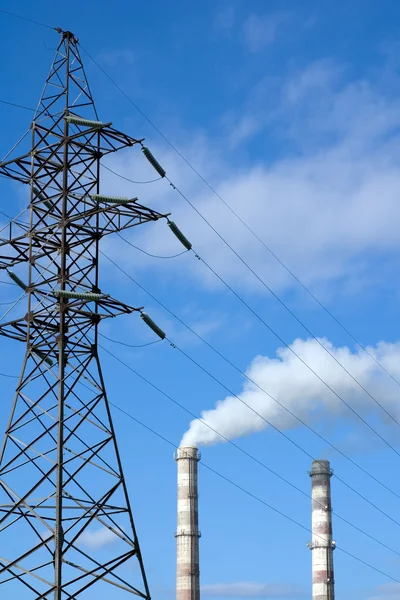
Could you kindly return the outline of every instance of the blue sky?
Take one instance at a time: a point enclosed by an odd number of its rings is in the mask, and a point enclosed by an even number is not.
[[[73,1],[63,6],[44,0],[37,7],[23,0],[18,3],[18,13],[75,32],[81,43],[277,255],[364,346],[399,380],[398,281],[399,252],[398,229],[399,152],[398,3],[332,2],[201,2],[106,3]],[[283,345],[192,254],[169,260],[151,259],[115,240],[106,242],[103,249],[159,299],[243,371],[375,477],[400,495],[395,463],[400,458],[341,405],[289,351],[276,353]],[[310,553],[305,547],[310,535],[203,468],[200,473],[201,578],[208,597],[294,599],[310,596]],[[83,54],[87,73],[101,118],[137,137],[143,137],[175,183],[314,334],[329,341],[331,352],[377,400],[399,419],[398,388],[244,228],[88,58]],[[199,253],[290,346],[294,350],[399,451],[396,427],[234,256],[164,180],[151,185],[132,185],[103,171],[104,191],[138,196],[143,203],[171,214]],[[115,423],[153,597],[169,598],[174,594],[176,466],[170,446],[116,411]],[[305,428],[288,423],[262,393],[246,388],[244,378],[216,356],[135,285],[104,261],[103,283],[114,295],[134,305],[143,305],[174,341],[235,393],[240,394],[315,458],[329,458],[337,475],[396,520],[398,500]],[[59,38],[56,33],[1,14],[2,100],[36,106]],[[198,416],[230,394],[166,343],[133,350],[104,341],[105,346]],[[308,494],[310,459],[270,428],[256,432],[250,414],[228,400],[206,418],[241,446]],[[110,400],[178,445],[192,418],[104,353],[102,357]],[[201,447],[204,462],[309,528],[311,520],[309,500],[225,443]],[[395,583],[339,551],[335,552],[337,599],[390,600],[400,596]],[[400,553],[395,524],[333,478],[334,511]],[[383,548],[336,518],[333,533],[340,547],[398,579],[400,555]],[[133,243],[154,254],[171,255],[182,249],[167,228],[158,223],[127,236]],[[2,157],[29,126],[30,113],[0,104]],[[154,340],[137,317],[122,317],[102,329],[107,336],[135,345]],[[105,164],[131,179],[148,180],[155,174],[138,153],[129,151],[110,158]],[[14,215],[26,205],[25,191],[2,180],[0,186],[3,210]],[[1,372],[17,374],[23,352],[14,341],[0,340]],[[13,380],[3,379],[0,424],[4,429],[13,393]],[[2,285],[3,302],[15,298],[14,288]],[[0,8],[16,11],[15,3],[2,1]]]

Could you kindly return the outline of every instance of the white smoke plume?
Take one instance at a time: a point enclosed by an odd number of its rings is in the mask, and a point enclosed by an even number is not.
[[[250,378],[296,415],[308,424],[328,419],[330,423],[339,418],[354,418],[354,414],[287,348],[278,348],[275,358],[260,356],[255,357],[246,372]],[[332,389],[363,416],[375,413],[388,422],[393,422],[314,339],[296,339],[290,346]],[[362,348],[352,352],[347,346],[335,347],[326,339],[319,340],[352,375],[365,388],[397,419],[400,419],[399,389],[397,385]],[[230,440],[262,430],[269,426],[264,421],[235,397],[229,396],[217,402],[215,408],[202,411],[201,419],[211,427]],[[298,421],[249,381],[245,380],[242,391],[237,395],[264,418],[280,429],[288,429],[300,426]],[[392,344],[381,342],[375,347],[368,347],[368,352],[396,378],[400,381],[400,342]],[[193,420],[183,438],[180,445],[211,445],[225,440],[199,420]]]

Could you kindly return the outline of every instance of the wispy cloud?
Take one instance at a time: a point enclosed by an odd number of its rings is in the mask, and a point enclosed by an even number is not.
[[[127,48],[120,48],[122,49],[105,50],[98,55],[99,60],[106,65],[112,67],[123,64],[124,66],[131,65],[135,62],[135,53],[131,49]]]
[[[320,287],[329,298],[353,288],[359,290],[372,282],[376,288],[382,280],[391,285],[385,271],[392,269],[400,246],[396,223],[400,216],[400,206],[397,200],[400,181],[397,160],[397,146],[400,140],[400,102],[389,94],[379,79],[348,81],[344,76],[345,68],[325,59],[292,73],[278,82],[258,82],[249,92],[249,104],[224,123],[221,138],[203,135],[185,135],[194,142],[187,146],[178,144],[182,151],[230,205],[304,283],[316,290]],[[219,202],[170,150],[152,145],[152,150],[171,178],[222,235],[275,291],[293,287],[293,279],[256,242],[237,219]],[[197,252],[222,276],[238,289],[251,293],[265,293],[264,289],[218,238],[171,189],[161,183],[140,188],[140,201],[162,211],[166,206]],[[158,269],[164,279],[173,276],[203,284],[206,288],[217,287],[216,279],[190,254],[171,261],[157,261],[126,251],[121,255],[138,271],[144,268]],[[182,249],[167,227],[158,223],[135,230],[135,244],[154,254],[170,255]],[[244,161],[239,170],[226,142],[242,146],[244,157],[257,132],[257,143],[269,145],[271,137],[280,147],[289,148],[290,152],[253,163]],[[119,158],[110,157],[108,164],[121,174],[136,179],[151,179],[154,175],[140,159],[132,150]],[[131,192],[130,185],[106,172],[102,182],[112,193],[124,195]],[[377,270],[371,257],[377,257],[382,263]]]
[[[243,36],[245,44],[250,52],[257,52],[276,41],[280,28],[284,24],[288,17],[287,13],[280,12],[278,13],[265,14],[263,15],[254,13],[249,15],[244,22],[243,27]]]
[[[303,598],[307,597],[306,591],[296,586],[288,584],[273,584],[253,582],[238,582],[236,583],[226,583],[206,585],[202,586],[201,593],[205,596],[229,598],[248,598],[289,599],[293,600],[299,598]]]
[[[230,5],[225,5],[217,10],[214,20],[214,28],[220,33],[227,35],[231,35],[235,22],[236,12],[234,6]]]
[[[88,530],[83,532],[79,538],[79,543],[91,550],[99,550],[114,544],[119,539],[117,535],[109,529],[105,527],[102,527],[96,530]]]
[[[111,530],[103,526],[97,529],[86,530],[78,537],[78,544],[79,544],[91,550],[99,550],[114,544],[119,540],[119,536]],[[44,540],[53,540],[54,534],[48,531],[39,532],[40,537]]]
[[[374,591],[374,595],[367,598],[367,600],[398,600],[400,597],[400,584],[395,583],[391,583],[380,586]]]

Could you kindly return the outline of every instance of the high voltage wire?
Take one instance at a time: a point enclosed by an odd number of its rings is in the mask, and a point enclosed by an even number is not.
[[[264,281],[214,227],[195,206],[183,193],[180,189],[176,187],[168,177],[166,177],[170,184],[224,243],[257,279],[317,343],[374,402],[395,423],[400,427],[400,422],[362,385],[334,355],[313,333],[297,316],[286,304]],[[236,297],[240,302],[258,318],[269,331],[275,335],[277,339],[313,373],[325,386],[385,444],[400,457],[400,453],[371,425],[322,378],[318,374],[305,360],[301,358],[289,344],[285,342],[281,336],[263,319],[257,313],[204,259],[196,255],[204,264]]]
[[[310,533],[315,533],[313,534],[322,539],[321,535],[317,534],[288,515],[277,509],[229,478],[225,476],[202,461],[200,465],[205,468],[233,486],[262,504],[284,518]],[[141,426],[148,431],[164,441],[176,449],[179,447],[164,436],[147,425],[123,409],[118,405],[109,400],[108,403],[120,412]],[[397,582],[396,579],[367,562],[339,546],[336,546],[341,552],[377,572]],[[100,347],[117,360],[126,366],[145,381],[147,382],[145,378],[137,373],[112,353],[105,348],[101,346]],[[79,383],[89,390],[89,387],[81,381]],[[149,384],[158,389],[158,388],[149,382]],[[163,391],[162,393],[168,397]],[[239,446],[238,450],[242,450]]]
[[[168,177],[167,179],[170,184],[227,246],[273,296],[321,347],[351,378],[396,424],[400,426],[400,422],[367,390],[321,342],[303,322],[297,316],[261,278],[241,256],[236,251],[183,193],[172,182]],[[400,453],[378,432],[350,405],[338,394],[294,351],[292,347],[283,340],[250,306],[205,260],[201,258],[202,262],[271,332],[337,397],[374,433],[390,448],[400,457]],[[174,258],[180,254],[169,257],[164,257],[153,255],[131,244],[136,249],[155,258]],[[400,384],[376,359],[375,361],[396,383]],[[86,50],[84,50],[88,55],[110,79],[115,85],[115,83],[89,54]],[[113,171],[115,175],[134,182]],[[372,358],[372,355],[368,352],[360,345]]]
[[[169,340],[168,341],[199,368],[221,385],[231,394],[253,411],[269,425],[282,435],[310,458],[316,460],[313,456],[292,440],[271,423],[235,394],[210,373],[175,344]],[[301,493],[309,497],[299,488],[281,476],[259,460],[240,448],[237,444],[228,439],[209,425],[200,419],[199,420],[221,437],[230,443],[236,448],[276,476]],[[340,478],[336,478],[345,485],[374,508],[393,522],[400,525],[397,521]],[[337,517],[387,549],[395,553],[400,555],[398,552],[359,528],[339,515],[335,513]],[[173,402],[179,406],[197,420],[198,417],[188,409],[160,390],[156,388]],[[104,349],[120,362],[140,377],[140,375],[125,363],[116,357],[106,349]],[[122,342],[117,342],[123,345],[133,347],[137,347],[130,344],[126,344]],[[116,341],[101,334],[106,339],[113,342]],[[147,382],[154,387],[155,387],[151,382]],[[152,343],[143,345],[146,346],[152,344]]]
[[[0,302],[0,306],[10,305],[15,303],[19,300],[17,299],[7,302]]]
[[[344,399],[332,387],[277,333],[237,292],[204,260],[200,256],[200,259],[209,270],[232,292],[243,305],[247,307],[262,324],[295,356],[299,359],[304,366],[312,373],[356,416],[387,446],[400,457],[400,452],[397,450]],[[387,414],[391,417],[396,424],[400,426],[400,424],[355,378],[351,376],[354,380],[376,403]],[[314,337],[319,343],[321,347],[325,349],[329,355],[334,356]],[[335,361],[343,368],[345,372],[348,372],[342,364],[335,358]]]
[[[143,377],[126,363],[117,357],[107,349],[102,348],[127,368],[140,377],[147,383],[192,417],[200,422],[223,439],[225,441],[244,454],[252,460],[289,485],[294,489],[311,499],[311,496],[299,488],[294,484],[273,470],[264,463],[251,454],[246,451],[195,414],[185,406]],[[400,526],[400,522],[389,515],[342,479],[335,475],[336,479],[378,511],[398,526]],[[317,459],[292,440],[282,431],[267,420],[262,417],[258,412],[254,410],[255,414],[265,421],[269,425],[286,439],[295,445],[295,447],[303,452],[309,459],[319,462]],[[172,341],[166,338],[170,345],[177,349],[185,356],[222,386],[230,393],[241,401],[242,400],[226,387]],[[365,532],[348,521],[333,511],[337,517],[364,534]],[[395,553],[400,555],[400,553],[382,544],[388,549]],[[247,403],[243,402],[246,407],[253,409]],[[376,538],[372,538],[376,542]]]
[[[22,109],[27,110],[33,112],[36,110],[29,107],[21,105],[7,101],[3,100],[0,100],[0,103],[6,105]],[[2,10],[1,12],[3,12]]]
[[[400,383],[357,339],[323,304],[312,292],[254,231],[224,199],[190,162],[128,95],[83,46],[80,44],[81,48],[99,69],[122,94],[128,101],[151,126],[180,157],[211,191],[263,246],[273,257],[319,305],[342,329],[389,377],[399,385]],[[0,9],[4,13],[17,18],[57,31],[59,29],[36,21],[23,17],[14,13]],[[107,169],[116,175],[133,183],[149,183],[159,180],[159,178],[152,181],[144,182],[136,182],[117,173],[111,169],[102,165]],[[223,239],[217,231],[189,201],[185,199],[192,207],[219,236]],[[3,103],[30,110],[36,110],[31,108],[3,101]],[[282,303],[285,307],[299,322],[303,327],[307,328],[286,305]],[[309,332],[315,340],[319,340],[310,332]],[[182,193],[176,188],[179,193],[184,197]],[[390,418],[395,418],[389,413]],[[282,302],[276,295],[275,297]],[[381,408],[386,411],[382,406]]]
[[[270,394],[243,371],[241,370],[199,334],[188,325],[155,296],[144,287],[125,270],[108,256],[103,251],[99,252],[129,279],[172,316],[206,345],[221,358],[253,384],[268,397],[309,430],[328,445],[375,482],[395,496],[400,500],[400,495],[374,476],[348,456],[346,454],[320,434],[304,421],[297,416],[289,409]]]
[[[8,378],[17,379],[19,379],[19,376],[17,375],[5,374],[7,373],[0,372],[0,376]]]
[[[347,333],[351,336],[354,341],[369,354],[365,348],[359,343],[321,303],[313,295],[282,262],[272,252],[264,243],[247,225],[239,216],[219,195],[201,175],[173,145],[139,108],[120,87],[89,54],[86,50],[83,49],[93,61],[100,69],[121,92],[129,101],[167,142],[181,157],[188,165],[203,181],[223,202],[231,211],[244,225],[282,265],[299,283],[318,303],[342,328]],[[280,511],[269,505],[261,499],[257,497],[247,490],[212,469],[203,463],[201,464],[215,473],[245,493],[254,498],[269,508],[280,514],[302,528],[310,532],[311,530],[292,519]],[[400,583],[399,581],[386,573],[369,564],[339,547],[338,549],[372,569],[398,583]],[[43,23],[22,17],[13,13],[0,9],[1,12],[5,13],[17,18],[51,29],[57,29]],[[145,425],[118,407],[116,407],[128,416],[165,441],[176,447],[174,444]],[[375,362],[381,366],[379,362],[371,355]],[[18,105],[14,105],[20,108],[28,108]],[[389,375],[391,374],[384,369]],[[254,274],[258,277],[255,271]],[[214,229],[210,223],[209,225]],[[213,230],[219,235],[217,231]],[[241,257],[237,255],[242,261]],[[249,267],[252,272],[251,267]],[[294,315],[295,318],[298,318]]]
[[[167,178],[172,186],[224,243],[257,279],[272,295],[318,344],[351,378],[396,424],[400,427],[400,423],[347,369],[329,350],[295,314],[286,304],[263,280],[229,243],[225,239],[182,192]],[[204,264],[221,282],[228,289],[235,295],[237,299],[253,313],[277,338],[282,343],[321,381],[356,415],[379,437],[400,456],[400,454],[370,425],[323,380],[276,332],[273,328],[266,323],[234,289],[203,259],[197,255]]]
[[[203,263],[231,292],[270,332],[274,334],[277,339],[299,360],[315,376],[356,416],[389,448],[400,457],[400,452],[397,450],[365,419],[320,376],[293,348],[259,315],[215,270],[203,259],[199,255],[195,254]],[[348,371],[320,341],[310,332],[313,337],[318,343],[335,361],[338,365],[342,367],[359,386],[387,415],[391,417],[396,424],[400,426],[400,424],[391,413],[380,404],[357,379],[352,376]],[[304,326],[307,331],[309,330]],[[181,195],[182,193],[178,190]]]
[[[154,183],[161,180],[163,178],[159,177],[157,178],[152,180],[142,181],[136,181],[131,179],[116,172],[112,169],[103,164],[101,166],[105,169],[118,177],[127,181],[134,184],[147,184]]]
[[[236,449],[274,475],[300,493],[306,497],[312,499],[310,495],[269,467],[264,463],[210,426],[205,422],[199,419],[201,421],[208,427]],[[99,344],[104,351],[132,372],[150,386],[182,409],[193,417],[198,419],[196,415],[152,382],[138,372],[106,348]],[[391,552],[400,556],[400,553],[383,542],[357,526],[350,521],[334,511],[332,511],[336,517],[357,531],[379,545],[383,547]],[[270,505],[266,505],[271,509],[292,521],[298,525],[311,532],[311,530],[300,524],[284,513],[282,513]],[[345,553],[373,569],[377,570],[376,568],[341,548]],[[0,374],[5,377],[18,378],[17,376],[1,373]],[[126,412],[110,401],[109,403],[122,412]],[[383,514],[400,526],[400,524],[384,512]],[[383,512],[373,504],[369,503],[374,507],[381,512]],[[235,485],[237,484],[226,478],[231,484]],[[137,420],[133,416],[127,413],[133,420]],[[335,478],[343,482],[336,474]],[[218,471],[212,471],[219,475]],[[382,572],[385,576],[390,576]]]
[[[30,18],[25,17],[4,9],[0,8],[0,12],[21,20],[46,28],[50,30],[54,30],[57,31],[57,28]]]
[[[266,505],[269,508],[308,532],[312,533],[312,530],[265,502],[244,488],[243,488],[228,478],[222,475],[217,471],[209,467],[202,460],[201,462],[204,466],[236,487],[247,494]],[[101,348],[119,362],[160,393],[175,402],[170,396],[119,358],[107,349],[100,345]],[[377,543],[397,554],[399,553],[382,543],[374,537],[359,529],[348,521],[345,522],[350,525]],[[376,570],[376,567],[365,562],[361,559],[338,546],[336,547],[349,556],[369,567]],[[109,403],[128,416],[140,424],[143,424],[134,417],[116,405],[111,402]],[[163,439],[177,449],[177,446],[145,425],[143,426]],[[297,489],[303,494],[310,498],[310,496],[280,476],[278,476],[282,479]],[[257,459],[254,459],[260,464],[271,470]],[[397,582],[397,580],[386,574],[387,573],[380,573],[393,579]],[[242,450],[240,447],[233,443],[234,446],[240,450]],[[251,456],[246,451],[242,451],[249,456]],[[318,537],[322,537],[317,534]]]
[[[311,500],[313,498],[294,484],[273,470],[264,463],[221,434],[216,430],[201,419],[200,419],[192,412],[173,398],[152,382],[146,378],[121,359],[104,347],[100,345],[101,348],[121,364],[127,368],[153,388],[193,417],[199,420],[217,434],[223,439],[248,457],[280,479],[297,491]],[[332,511],[335,516],[373,541],[395,554],[400,556],[400,553],[366,532],[338,514],[337,512]],[[385,513],[382,513],[398,525],[400,525],[398,522]],[[308,455],[311,459],[316,460],[310,455]]]
[[[295,353],[294,353],[314,374],[315,375],[319,378],[321,382],[325,384],[341,401],[345,403],[345,405],[365,423],[377,436],[397,454],[400,456],[400,453],[395,450],[387,441],[374,429],[370,426],[368,422],[366,421],[347,403],[321,378],[320,378],[316,372],[311,369],[307,363],[302,359]],[[218,273],[212,269],[212,267],[205,262],[203,258],[202,261],[221,281],[223,283],[231,290],[231,292],[235,294],[247,307],[252,312],[263,322],[266,327],[276,335],[277,335],[275,331],[270,328],[268,324],[264,321],[259,316],[231,287],[218,275]],[[197,210],[194,206],[183,194],[169,179],[170,183],[176,190],[194,209],[206,222],[216,233],[222,239],[224,239],[220,235],[214,228]],[[328,351],[328,352],[341,367],[354,379],[367,394],[369,394],[369,392],[363,388],[359,382],[349,373],[333,355]],[[384,487],[393,493],[395,493],[391,490],[381,482],[373,477],[372,475],[367,472],[365,472]],[[287,348],[293,352],[293,350],[289,345],[284,342],[285,341],[278,336],[277,336],[283,344],[285,344]],[[309,332],[314,338],[318,343],[320,343],[318,339],[310,332]],[[113,171],[111,172],[120,177],[124,177],[119,174]],[[376,401],[382,409],[386,412],[387,412],[385,408],[383,407]],[[239,255],[232,249],[235,254],[243,261]],[[123,238],[121,238],[129,244],[131,243],[129,242]],[[322,345],[321,343],[321,347],[326,350],[328,350]],[[254,274],[255,272],[250,268],[252,267],[248,267]],[[141,249],[135,246],[133,246],[139,250],[141,250]],[[265,283],[264,284],[269,290],[268,285],[267,287]],[[386,413],[390,416],[391,416],[390,413]],[[315,433],[320,437],[318,433],[314,432]],[[227,243],[229,247],[231,247],[227,242],[225,243]],[[374,399],[372,395],[371,394],[371,398]],[[293,416],[298,419],[294,414]],[[355,462],[354,465],[358,466]],[[257,278],[258,278],[257,274],[255,274]],[[296,319],[298,318],[294,315]],[[363,470],[360,466],[359,468]],[[287,411],[286,407],[282,407],[285,408]],[[291,312],[289,308],[288,310]],[[299,322],[302,324],[300,320]],[[341,452],[338,450],[337,448],[338,452]],[[352,463],[351,459],[349,459]],[[133,183],[133,180],[129,180],[132,181]],[[247,263],[243,263],[246,264],[247,266]],[[398,496],[397,494],[394,495]],[[178,256],[180,255],[175,255]],[[167,257],[162,257],[165,258]]]
[[[113,343],[116,343],[123,346],[133,348],[141,348],[156,344],[161,343],[161,339],[153,341],[148,343],[137,345],[130,344],[122,342],[123,341],[114,340],[99,332],[99,336],[100,336],[109,341]]]
[[[212,192],[239,220],[246,228],[297,282],[318,304],[367,355],[394,381],[400,386],[400,383],[355,337],[317,298],[311,291],[285,264],[254,231],[211,185],[190,162],[128,95],[93,57],[86,49],[80,46],[92,61],[124,96],[128,101],[151,126],[181,158]],[[275,298],[304,328],[332,357],[354,380],[358,385],[362,386],[321,343],[316,337],[287,305],[282,301],[219,233],[194,205],[182,193],[167,177],[167,179],[176,190],[193,209],[231,250],[266,288]],[[364,387],[364,390],[396,424],[400,426],[400,422],[371,395]]]
[[[152,258],[161,259],[171,259],[176,258],[183,255],[183,254],[187,254],[188,250],[185,250],[179,253],[172,255],[167,256],[157,255],[152,254],[137,246],[132,243],[117,232],[117,236],[119,237],[126,243],[130,246],[144,254]]]

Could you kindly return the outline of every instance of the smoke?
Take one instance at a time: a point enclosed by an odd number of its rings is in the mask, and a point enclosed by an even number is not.
[[[275,358],[260,356],[255,357],[246,372],[251,379],[297,416],[309,424],[329,419],[332,424],[337,418],[354,418],[354,414],[287,348],[278,348]],[[210,445],[225,441],[212,428],[230,440],[268,428],[267,423],[235,397],[229,396],[217,402],[215,408],[202,411],[201,418],[211,429],[199,420],[193,420],[180,445]],[[357,384],[314,339],[296,339],[290,346],[331,388],[363,416],[379,411],[380,418],[392,423],[389,418]],[[400,418],[399,392],[395,381],[388,376],[373,359],[361,349],[352,352],[347,346],[335,347],[326,339],[319,340],[352,375],[365,388],[396,418]],[[291,429],[300,425],[298,421],[253,384],[245,380],[242,392],[237,395],[264,418],[280,429]],[[400,380],[400,342],[393,344],[381,342],[375,347],[369,347],[368,352],[396,378]]]

